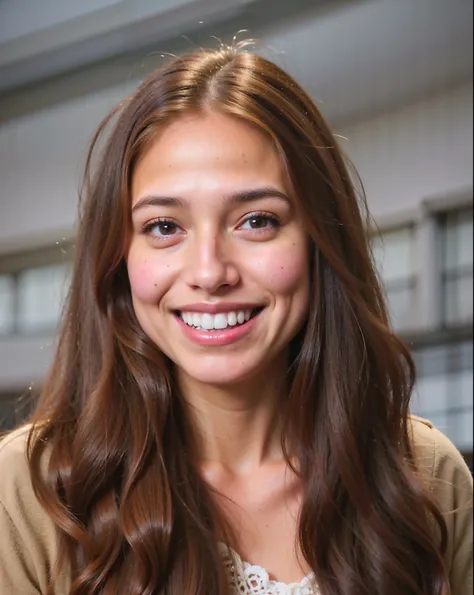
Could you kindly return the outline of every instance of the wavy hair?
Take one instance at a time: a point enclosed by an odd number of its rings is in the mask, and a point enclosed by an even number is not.
[[[408,350],[390,328],[367,236],[366,203],[357,190],[339,146],[312,100],[291,77],[274,64],[240,47],[202,50],[173,59],[152,74],[102,122],[94,138],[87,160],[72,279],[55,357],[33,415],[28,444],[28,457],[35,494],[57,527],[60,553],[48,592],[54,594],[55,577],[67,570],[71,575],[71,595],[159,595],[225,595],[228,587],[215,536],[224,523],[192,456],[193,429],[167,359],[140,328],[133,310],[125,260],[130,234],[130,187],[135,165],[159,129],[185,114],[215,110],[252,124],[272,140],[286,168],[307,227],[311,248],[311,300],[307,323],[291,344],[291,363],[282,444],[287,461],[294,460],[304,493],[297,536],[304,558],[314,572],[321,595],[443,595],[449,590],[442,557],[446,544],[446,528],[440,512],[418,474],[410,437],[408,410],[415,372]]]

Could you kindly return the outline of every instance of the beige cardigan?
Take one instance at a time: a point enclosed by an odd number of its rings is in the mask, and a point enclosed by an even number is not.
[[[0,595],[37,595],[46,593],[48,575],[56,558],[56,530],[51,520],[37,501],[32,489],[25,453],[25,444],[28,428],[21,428],[9,434],[0,443]],[[461,456],[448,439],[428,422],[413,417],[413,444],[420,468],[430,483],[445,515],[449,537],[445,561],[449,573],[452,595],[472,595],[473,589],[472,476]],[[56,588],[57,595],[69,594],[69,579],[65,572]]]

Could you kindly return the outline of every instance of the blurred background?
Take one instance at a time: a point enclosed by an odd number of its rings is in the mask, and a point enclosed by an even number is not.
[[[419,369],[412,411],[431,420],[451,438],[472,466],[473,434],[473,130],[473,0],[80,0],[0,0],[0,427],[9,428],[19,419],[15,413],[23,397],[37,391],[52,356],[55,331],[67,285],[73,248],[78,189],[87,145],[100,119],[170,53],[219,44],[212,35],[228,43],[239,29],[249,30],[239,36],[260,39],[260,52],[290,71],[312,95],[361,175],[378,231],[373,232],[374,253],[386,288],[394,327],[409,341]]]

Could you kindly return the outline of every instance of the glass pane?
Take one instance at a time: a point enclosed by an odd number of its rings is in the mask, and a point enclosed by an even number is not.
[[[14,314],[15,286],[13,278],[10,276],[5,275],[0,277],[0,335],[8,334],[13,331],[14,325]]]
[[[446,423],[447,424],[446,433],[447,437],[455,444],[458,449],[465,451],[472,451],[473,447],[473,436],[472,432],[473,424],[473,409],[471,404],[471,407],[461,411],[455,412],[448,412]]]
[[[18,298],[19,302],[18,325],[20,332],[27,332],[45,329],[53,329],[58,322],[64,298],[67,291],[69,267],[68,265],[55,265],[27,270],[21,273],[18,280]]]
[[[439,429],[444,430],[458,447],[471,451],[473,443],[472,428],[472,394],[473,386],[472,353],[473,346],[472,341],[462,341],[458,343],[436,345],[420,349],[416,353],[417,362],[421,365],[411,405],[412,412],[427,418],[437,425]]]
[[[446,217],[445,238],[445,247],[444,270],[450,270],[457,269],[461,267],[468,267],[473,265],[473,224],[472,211],[463,211],[465,210],[450,214]]]
[[[467,276],[445,281],[445,320],[447,324],[458,324],[464,322],[470,322],[473,317],[473,276]]]
[[[414,312],[416,311],[415,296],[415,289],[410,287],[387,291],[387,299],[392,325],[394,329],[406,329],[412,327],[414,323]]]
[[[404,279],[410,277],[414,272],[413,241],[413,231],[411,227],[397,230],[383,234],[383,236],[375,238],[373,242],[373,249],[374,257],[383,280],[390,281]]]

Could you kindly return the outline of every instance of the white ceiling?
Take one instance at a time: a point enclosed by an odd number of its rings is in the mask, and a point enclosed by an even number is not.
[[[265,41],[285,54],[281,60],[312,95],[321,101],[327,116],[336,120],[349,120],[374,111],[382,111],[473,80],[473,0],[367,0],[358,2],[349,2],[332,11],[327,10],[318,15],[317,8],[306,13],[265,36]]]
[[[57,0],[7,0],[6,11],[0,4],[0,19],[4,19],[0,31],[0,92],[7,90],[91,64],[100,60],[135,51],[165,40],[169,41],[191,30],[212,24],[219,31],[219,25],[245,10],[246,6],[263,0],[123,0],[111,3],[104,0],[88,0],[81,10],[68,11],[63,8],[56,14],[54,5],[66,3]],[[45,8],[44,12],[35,13],[40,6]]]
[[[68,69],[75,67],[74,82],[76,92],[91,88],[91,65],[99,59],[108,59],[99,67],[104,85],[120,82],[130,71],[131,60],[117,54],[128,50],[135,60],[161,45],[173,51],[186,43],[177,34],[189,31],[195,44],[207,43],[211,32],[219,35],[234,32],[239,25],[250,29],[250,34],[261,39],[260,51],[287,68],[322,105],[323,112],[332,121],[343,122],[380,112],[472,80],[473,56],[473,0],[291,0],[132,0],[123,0],[110,7],[111,0],[88,0],[82,6],[96,11],[49,28],[46,35],[42,30],[0,44],[0,87],[4,92],[0,107],[12,113],[31,93],[13,88],[64,72],[60,79],[42,82],[41,88],[50,89],[49,98],[63,86]],[[14,2],[19,6],[28,0],[4,0],[0,12]],[[200,37],[198,24],[203,19],[208,26]],[[42,4],[52,7],[59,0],[43,0]],[[37,51],[42,42],[44,52]],[[38,91],[34,100],[42,99]],[[269,5],[275,9],[269,15]]]
[[[60,0],[3,0],[0,4],[0,43],[7,42],[62,23],[94,11],[102,9],[118,3],[123,0],[82,0],[75,2]]]

